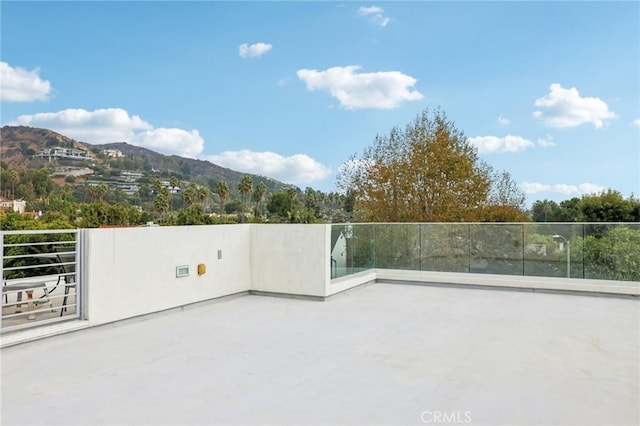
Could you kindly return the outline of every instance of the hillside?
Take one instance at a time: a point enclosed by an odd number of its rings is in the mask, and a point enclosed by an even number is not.
[[[0,142],[0,157],[3,163],[11,168],[38,168],[46,166],[52,169],[63,167],[89,167],[95,170],[97,177],[109,170],[128,170],[144,172],[150,176],[166,177],[175,176],[182,180],[207,182],[225,180],[231,188],[235,188],[240,179],[246,174],[219,166],[208,161],[186,158],[173,155],[169,156],[123,142],[117,142],[105,144],[91,144],[78,141],[47,129],[33,128],[25,126],[6,126],[1,129]],[[82,151],[86,158],[79,159],[63,158],[39,158],[35,156],[42,150],[56,148],[69,148]],[[256,185],[260,180],[264,182],[269,191],[285,189],[291,186],[268,177],[250,175]],[[100,153],[104,149],[118,150],[124,155],[120,158],[108,158]]]
[[[0,137],[0,157],[3,163],[12,168],[39,168],[50,162],[47,159],[37,158],[36,155],[41,149],[57,147],[84,150],[93,160],[97,160],[97,156],[87,148],[87,144],[82,143],[70,138],[49,130],[24,126],[5,126],[1,128]]]

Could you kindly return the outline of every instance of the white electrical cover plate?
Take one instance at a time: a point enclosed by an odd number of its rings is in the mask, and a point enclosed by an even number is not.
[[[183,266],[180,266],[176,267],[176,277],[184,277],[189,276],[189,266],[187,265]]]

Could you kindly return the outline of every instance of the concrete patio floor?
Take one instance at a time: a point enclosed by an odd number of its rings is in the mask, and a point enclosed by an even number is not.
[[[2,425],[372,425],[466,424],[477,425],[640,425],[640,301],[631,299],[436,287],[377,283],[340,294],[324,302],[259,296],[234,297],[1,349]]]

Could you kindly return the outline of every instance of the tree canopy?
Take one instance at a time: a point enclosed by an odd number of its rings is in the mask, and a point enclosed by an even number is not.
[[[626,200],[619,191],[609,189],[600,193],[585,195],[581,198],[576,197],[557,203],[551,200],[539,200],[533,203],[531,210],[532,219],[537,222],[640,222],[640,201],[632,195]]]
[[[403,130],[398,127],[392,128],[388,135],[376,136],[372,146],[368,147],[361,158],[352,157],[342,169],[338,177],[338,188],[354,197],[354,217],[358,221],[399,222],[447,222],[485,220],[508,221],[523,220],[524,195],[517,187],[507,172],[497,173],[488,165],[479,159],[476,149],[470,144],[462,131],[458,129],[442,110],[438,109],[431,114],[425,109]],[[496,206],[502,208],[499,212],[494,211]]]

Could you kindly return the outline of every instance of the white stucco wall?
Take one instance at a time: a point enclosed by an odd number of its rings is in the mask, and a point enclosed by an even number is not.
[[[260,224],[251,226],[252,290],[278,293],[325,297],[330,280],[330,225],[266,224]]]
[[[100,324],[249,290],[251,279],[250,244],[250,225],[216,225],[212,226],[154,227],[104,229],[85,230],[85,255],[84,282],[87,318],[92,325]],[[176,266],[189,265],[190,277],[176,278]],[[207,266],[206,274],[198,276],[197,267],[201,262]],[[222,250],[222,258],[218,260],[218,250]]]
[[[331,280],[330,284],[327,289],[326,296],[330,296],[350,289],[365,284],[376,281],[377,277],[376,270],[374,269],[367,270],[344,276]]]

